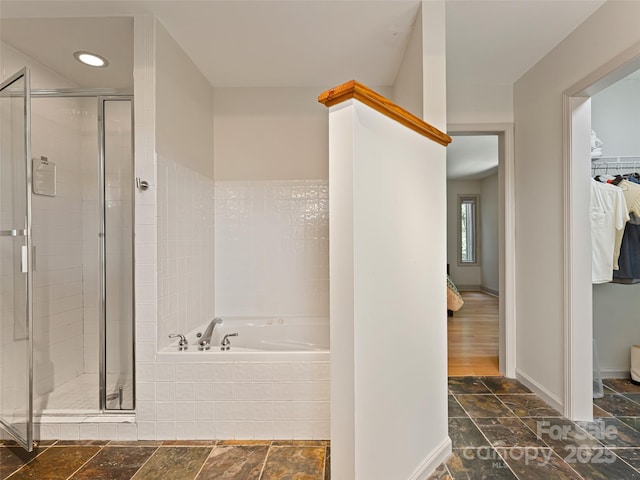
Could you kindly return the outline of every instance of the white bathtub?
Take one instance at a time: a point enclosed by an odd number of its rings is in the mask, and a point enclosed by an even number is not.
[[[198,350],[198,333],[204,333],[208,322],[185,335],[188,342],[188,349],[180,351],[177,340],[159,352],[160,359],[169,359],[183,361],[292,361],[329,361],[329,319],[325,317],[278,317],[266,318],[244,317],[223,317],[223,322],[215,327],[211,340],[210,349],[205,351]],[[221,342],[226,334],[239,334],[229,338],[230,346],[229,350],[221,350]]]
[[[199,352],[196,334],[205,330],[206,323],[186,335],[189,343],[187,351],[178,351],[177,341],[157,352],[155,365],[142,362],[138,364],[137,398],[138,432],[140,439],[169,440],[179,438],[202,439],[272,439],[325,440],[330,438],[330,375],[329,322],[327,318],[308,317],[240,318],[223,317],[223,323],[215,328],[210,350]],[[231,347],[229,351],[220,351],[220,343],[225,334],[238,333],[238,337],[230,337]]]

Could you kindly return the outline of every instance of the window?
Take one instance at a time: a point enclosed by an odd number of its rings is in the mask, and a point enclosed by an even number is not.
[[[464,265],[473,265],[478,264],[478,222],[479,196],[458,196],[459,210],[459,264]]]

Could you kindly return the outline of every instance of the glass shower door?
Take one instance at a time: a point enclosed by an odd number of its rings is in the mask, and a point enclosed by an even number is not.
[[[33,449],[32,358],[33,360],[31,295],[32,289],[31,241],[30,234],[31,219],[30,109],[29,69],[25,68],[5,81],[0,86],[0,423],[28,452]]]

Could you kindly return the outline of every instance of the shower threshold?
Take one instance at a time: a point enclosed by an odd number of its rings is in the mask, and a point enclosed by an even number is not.
[[[37,416],[68,416],[72,417],[85,416],[104,416],[112,414],[119,417],[128,414],[132,414],[131,410],[120,411],[116,409],[104,411],[99,410],[99,393],[98,374],[83,374],[68,381],[49,392],[34,399],[34,411]],[[125,386],[122,392],[130,398],[130,386]],[[118,401],[109,403],[117,407]],[[118,391],[115,385],[110,389]]]

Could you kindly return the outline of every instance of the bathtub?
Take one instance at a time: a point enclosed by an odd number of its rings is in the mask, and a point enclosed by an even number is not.
[[[177,341],[158,351],[153,371],[139,363],[138,400],[138,439],[170,440],[179,438],[200,439],[250,439],[325,440],[330,439],[330,377],[329,318],[307,317],[275,317],[271,318],[223,317],[223,323],[215,328],[209,351],[199,351],[196,334],[205,330],[207,323],[187,333],[188,347],[187,351],[179,351]],[[238,337],[230,337],[231,347],[229,351],[220,351],[220,343],[225,334],[238,333]]]
[[[245,317],[223,317],[223,322],[215,327],[211,340],[210,349],[205,351],[198,350],[198,334],[204,332],[209,322],[203,324],[185,335],[188,342],[187,350],[179,350],[177,339],[159,352],[159,359],[170,359],[184,361],[228,361],[321,361],[329,361],[329,319],[325,317],[271,317],[267,318]],[[220,345],[225,335],[239,334],[228,338],[231,344],[229,350],[222,350]]]

